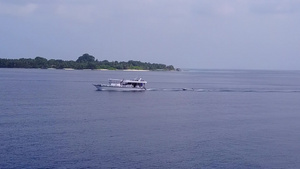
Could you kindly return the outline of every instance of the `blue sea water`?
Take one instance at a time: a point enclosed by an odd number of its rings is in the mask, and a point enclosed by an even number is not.
[[[101,71],[76,70],[72,71],[58,70],[16,69],[0,69],[0,168],[243,168],[300,168],[300,71],[231,70],[188,70],[180,72],[151,72]],[[109,78],[133,78],[141,77],[148,81],[147,86],[148,90],[144,92],[119,92],[97,91],[92,84],[106,83]]]

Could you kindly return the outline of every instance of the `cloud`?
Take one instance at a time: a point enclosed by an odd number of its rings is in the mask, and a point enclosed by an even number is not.
[[[261,14],[290,14],[299,12],[300,8],[300,3],[299,1],[291,0],[276,0],[272,1],[268,0],[263,0],[259,1],[255,1],[250,4],[249,5],[249,9],[252,13]]]
[[[60,16],[64,18],[74,20],[72,21],[88,22],[92,22],[94,19],[96,13],[95,12],[95,7],[90,5],[73,5],[71,4],[67,5],[63,4],[59,4],[56,9],[55,13]]]
[[[215,12],[218,14],[225,16],[230,15],[235,13],[235,9],[233,5],[227,4],[224,4],[217,6]]]
[[[33,13],[38,9],[38,5],[34,3],[20,4],[13,4],[0,2],[0,15],[4,15],[19,16],[25,16],[29,15]]]
[[[261,15],[290,15],[295,14],[300,12],[300,0],[213,0],[215,1],[207,0],[200,1],[195,1],[189,4],[194,8],[194,11],[198,11],[198,14],[205,16],[222,16],[220,17],[229,16],[235,16],[246,15],[250,16]],[[190,0],[186,2],[191,2]]]

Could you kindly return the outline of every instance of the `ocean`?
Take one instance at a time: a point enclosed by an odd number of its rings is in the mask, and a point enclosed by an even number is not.
[[[186,70],[179,72],[152,71],[142,72],[118,71],[64,70],[21,69],[0,69],[0,168],[143,168],[206,168],[241,168],[300,168],[300,71],[236,70]],[[93,84],[102,83],[107,83],[109,78],[131,79],[137,77],[141,77],[148,81],[146,92],[119,92],[97,91]]]

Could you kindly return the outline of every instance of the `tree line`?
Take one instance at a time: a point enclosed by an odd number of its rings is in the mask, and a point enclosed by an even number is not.
[[[1,59],[0,57],[0,68],[38,68],[45,69],[49,68],[62,69],[66,68],[79,69],[97,69],[120,70],[128,69],[143,70],[174,70],[174,67],[171,65],[168,66],[164,64],[151,63],[145,62],[129,60],[128,62],[121,61],[123,62],[103,60],[104,61],[101,61],[95,60],[95,57],[86,53],[81,56],[75,61],[66,61],[58,59],[59,60],[52,59],[48,60],[45,58],[39,56],[33,59],[29,58],[13,59]]]

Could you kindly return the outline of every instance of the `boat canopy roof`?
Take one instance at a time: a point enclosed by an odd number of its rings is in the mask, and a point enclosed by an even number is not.
[[[142,78],[136,78],[132,80],[126,80],[122,79],[124,80],[120,79],[109,79],[109,82],[121,83],[132,84],[146,84],[147,82],[148,81],[142,80]]]
[[[134,84],[141,84],[141,83],[145,84],[148,82],[143,80],[141,81],[129,80],[125,80],[121,83]]]

